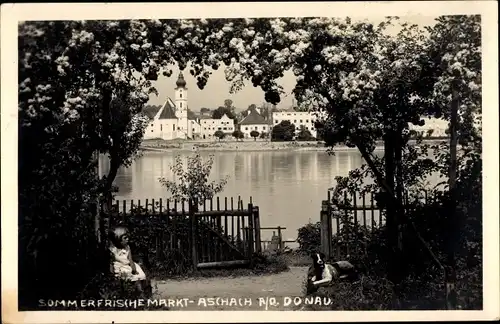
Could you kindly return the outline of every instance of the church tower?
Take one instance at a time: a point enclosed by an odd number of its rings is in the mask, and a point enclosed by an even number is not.
[[[186,82],[181,71],[176,82],[175,95],[176,116],[178,119],[178,127],[181,134],[183,134],[186,139],[189,137],[192,138],[192,133],[190,129],[189,124],[187,112],[188,111],[187,92]]]

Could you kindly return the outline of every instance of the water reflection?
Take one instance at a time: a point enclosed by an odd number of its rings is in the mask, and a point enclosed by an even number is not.
[[[359,167],[363,160],[357,151],[338,152],[335,156],[330,156],[324,152],[307,151],[297,152],[276,151],[274,152],[219,152],[214,154],[214,165],[212,171],[211,179],[219,179],[225,176],[229,176],[228,182],[221,197],[236,197],[241,196],[245,205],[249,202],[249,196],[253,197],[254,204],[260,206],[261,218],[261,226],[280,226],[288,228],[284,232],[284,239],[292,239],[296,238],[298,228],[304,225],[310,219],[314,222],[319,220],[321,201],[326,198],[328,188],[334,186],[334,176],[346,176],[351,169]],[[173,180],[173,175],[169,167],[175,163],[175,154],[168,152],[147,152],[127,169],[120,169],[115,182],[120,189],[117,199],[131,199],[138,200],[166,198],[167,193],[158,180],[161,176]],[[107,172],[106,162],[102,158],[100,164],[102,172]],[[190,153],[182,153],[182,158],[185,162]],[[210,153],[201,152],[202,156],[206,158]]]

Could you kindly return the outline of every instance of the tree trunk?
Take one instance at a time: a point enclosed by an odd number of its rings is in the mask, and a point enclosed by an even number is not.
[[[394,137],[395,141],[395,157],[394,155],[395,163],[395,180],[396,178],[395,188],[396,198],[398,202],[396,205],[396,217],[398,217],[397,224],[397,237],[396,246],[398,253],[402,254],[403,250],[403,233],[402,222],[398,220],[402,218],[404,213],[406,213],[404,199],[403,199],[405,191],[403,177],[403,172],[402,167],[403,163],[402,159],[403,141],[403,137],[402,130],[398,129]]]
[[[452,89],[452,96],[450,120],[450,163],[448,184],[449,186],[449,206],[447,216],[446,247],[447,251],[446,274],[445,278],[446,284],[446,303],[448,309],[456,309],[457,299],[455,288],[456,279],[455,266],[455,251],[457,244],[458,220],[456,216],[456,189],[457,167],[457,150],[458,134],[457,136],[458,119],[459,93],[454,86]]]
[[[393,308],[397,309],[399,306],[399,291],[398,287],[400,282],[400,254],[398,250],[398,221],[397,217],[398,211],[398,205],[400,201],[397,196],[395,189],[395,174],[396,164],[395,158],[396,144],[394,132],[390,131],[385,133],[384,144],[385,177],[387,186],[390,190],[384,192],[384,197],[383,199],[386,211],[386,221],[387,245],[389,249],[388,279],[395,285],[395,292],[393,301]],[[395,204],[390,201],[396,199],[398,204]]]

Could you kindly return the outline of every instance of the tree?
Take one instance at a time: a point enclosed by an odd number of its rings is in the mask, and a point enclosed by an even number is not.
[[[211,111],[210,110],[210,109],[205,107],[201,107],[203,108],[200,108],[200,113],[205,114]]]
[[[247,109],[241,112],[243,118],[244,118],[250,114],[250,113],[255,111],[256,113],[257,109],[257,106],[254,104],[250,104]]]
[[[25,162],[19,163],[19,232],[20,264],[20,307],[56,288],[52,293],[54,298],[67,298],[81,287],[96,268],[81,267],[85,248],[91,251],[98,236],[89,236],[88,221],[92,208],[98,197],[107,198],[114,192],[113,181],[119,167],[129,165],[136,156],[148,118],[141,113],[148,98],[143,89],[148,83],[143,74],[134,74],[135,68],[142,65],[145,55],[129,55],[136,40],[131,36],[139,29],[129,22],[77,21],[61,21],[57,22],[24,22],[19,27],[19,149],[19,159]],[[110,170],[106,177],[99,179],[96,174],[97,153],[106,154],[110,160]],[[86,259],[88,264],[99,266],[98,254],[89,253],[98,259]],[[61,281],[65,273],[74,273],[70,282]],[[59,287],[45,286],[55,282],[63,283]],[[144,64],[144,70],[148,69],[149,64]],[[80,242],[88,242],[87,248]],[[54,254],[55,249],[61,253]]]
[[[269,134],[265,132],[261,132],[260,137],[260,138],[264,139],[268,138]]]
[[[448,169],[442,172],[448,175],[449,202],[448,204],[446,242],[447,251],[446,270],[446,288],[448,309],[456,309],[457,298],[455,289],[456,277],[455,270],[456,266],[455,253],[463,220],[457,217],[457,181],[458,173],[457,146],[459,142],[465,146],[471,142],[478,150],[481,145],[480,136],[480,128],[475,127],[475,119],[480,112],[481,102],[481,27],[480,16],[446,16],[437,19],[437,23],[433,28],[429,28],[430,34],[430,50],[436,66],[437,73],[434,88],[435,99],[445,115],[449,116],[449,132],[450,136],[449,153],[444,158],[450,161]]]
[[[233,101],[230,99],[225,99],[224,102],[224,106],[227,110],[231,111],[234,107],[233,105]]]
[[[19,52],[19,161],[19,226],[20,270],[20,308],[28,296],[34,301],[48,294],[54,299],[74,298],[76,292],[81,290],[95,270],[83,265],[96,263],[85,257],[85,253],[95,247],[87,229],[89,215],[97,198],[109,199],[114,189],[112,184],[118,168],[129,164],[137,154],[147,118],[140,113],[152,93],[157,93],[151,82],[157,79],[159,73],[171,76],[170,64],[175,63],[183,70],[191,63],[190,73],[196,77],[198,87],[203,89],[210,75],[206,67],[217,69],[220,64],[226,62],[220,54],[227,52],[219,46],[229,47],[228,33],[220,39],[215,35],[222,29],[226,32],[232,22],[221,20],[121,20],[117,21],[35,21],[20,23],[18,36]],[[109,173],[103,180],[96,177],[97,152],[109,156],[111,167]],[[69,282],[61,282],[68,272],[74,274]],[[238,25],[247,24],[242,20],[235,20]],[[89,248],[83,249],[82,242],[87,242]],[[210,40],[207,45],[198,40]],[[55,288],[54,282],[63,283]]]
[[[219,119],[223,117],[221,116],[227,115],[229,118],[234,120],[236,117],[234,113],[229,109],[226,107],[221,106],[212,112],[212,118],[215,119]]]
[[[226,135],[223,131],[218,130],[218,131],[215,132],[214,135],[216,137],[220,140],[219,141],[223,139]]]
[[[243,131],[242,133],[240,130],[235,130],[232,134],[232,135],[236,140],[241,139],[245,138],[244,137]]]
[[[306,129],[305,126],[301,125],[299,129],[299,131],[297,135],[297,139],[300,141],[309,141],[314,140],[314,138],[309,130]]]
[[[284,120],[277,125],[273,127],[271,136],[273,141],[292,141],[295,135],[295,127],[290,121],[286,120]]]
[[[332,147],[339,143],[358,148],[384,193],[387,209],[387,235],[388,245],[393,248],[389,278],[397,284],[405,273],[398,268],[404,263],[402,256],[403,225],[415,228],[408,219],[402,206],[404,170],[403,155],[408,154],[409,124],[423,125],[422,117],[439,115],[440,109],[433,97],[433,82],[436,71],[428,50],[425,35],[421,29],[407,24],[400,24],[401,31],[394,35],[385,31],[393,23],[389,20],[377,26],[364,22],[354,22],[349,19],[306,18],[302,19],[276,19],[268,21],[259,20],[260,27],[268,26],[270,30],[266,36],[258,26],[252,33],[253,39],[266,38],[266,44],[261,47],[258,41],[249,45],[243,36],[233,42],[236,46],[242,48],[239,61],[244,64],[232,64],[231,69],[232,74],[246,75],[256,86],[260,85],[265,92],[266,101],[276,104],[280,101],[281,89],[275,79],[291,68],[298,79],[294,92],[299,102],[310,101],[307,105],[317,111],[320,122],[319,136],[324,138],[328,146]],[[373,155],[374,146],[380,138],[384,143],[384,159],[381,165]],[[243,57],[258,56],[261,61],[244,62]],[[421,163],[425,162],[426,158],[422,158]]]
[[[187,158],[186,168],[182,156],[176,156],[175,163],[170,167],[174,176],[174,180],[169,180],[162,177],[159,181],[171,195],[173,199],[181,200],[183,199],[192,201],[196,205],[203,205],[204,202],[213,198],[214,196],[223,191],[224,187],[227,183],[227,177],[223,178],[218,181],[209,181],[210,174],[213,166],[214,159],[212,155],[204,162],[200,154],[196,154]]]
[[[260,134],[258,131],[254,130],[253,129],[250,133],[250,136],[254,138],[254,141],[256,141],[256,139]]]

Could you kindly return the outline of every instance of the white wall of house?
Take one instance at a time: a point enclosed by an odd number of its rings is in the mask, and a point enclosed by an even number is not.
[[[225,133],[230,134],[234,132],[235,128],[234,119],[229,118],[226,114],[219,119],[200,119],[200,131],[201,137],[206,139],[213,138],[214,133],[219,130],[223,131]]]
[[[286,120],[295,125],[296,134],[300,131],[300,126],[304,126],[308,130],[310,131],[312,136],[316,137],[317,132],[314,126],[314,121],[316,120],[316,116],[310,112],[291,112],[286,111],[282,112],[273,112],[272,117],[272,123],[274,127],[283,121]]]
[[[145,130],[144,139],[151,139],[160,138],[166,140],[170,140],[178,138],[184,135],[178,131],[178,120],[174,119],[158,119],[156,120],[151,120]]]
[[[190,134],[190,136],[191,138],[198,137],[201,135],[201,126],[198,120],[189,120]]]
[[[245,138],[249,138],[251,137],[250,134],[254,130],[259,132],[259,134],[262,134],[263,132],[268,133],[270,128],[269,125],[263,124],[256,124],[254,125],[251,124],[247,125],[241,125],[240,128],[241,132],[244,134]]]

